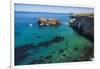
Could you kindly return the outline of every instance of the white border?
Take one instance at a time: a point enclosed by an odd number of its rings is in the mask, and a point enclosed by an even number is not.
[[[14,3],[15,2],[11,1],[11,5],[10,12],[11,10],[10,14],[11,12],[10,16],[11,14],[11,20],[10,27],[11,25],[10,29],[11,33],[10,31],[10,36],[11,40],[10,38],[10,45],[11,43],[10,47],[11,45],[10,52],[11,53],[10,56],[11,56],[10,61],[10,65],[11,69],[15,69],[14,66],[15,68],[14,61]]]
[[[71,62],[66,63],[62,63],[50,64],[44,64],[30,65],[23,65],[15,66],[14,63],[14,3],[16,3],[12,1],[11,4],[11,29],[10,27],[11,33],[11,43],[10,41],[11,45],[11,68],[14,69],[29,69],[34,68],[38,69],[42,68],[47,69],[49,66],[49,69],[53,69],[51,68],[56,69],[54,68],[58,67],[58,69],[62,69],[63,68],[64,69],[65,67],[63,66],[67,66],[68,69],[72,67],[70,66],[76,67],[80,67],[80,69],[82,65],[83,67],[86,66],[88,67],[89,66],[93,65],[94,61],[90,62],[92,61],[86,62],[73,62],[69,63]],[[94,8],[95,11],[95,6],[94,5],[90,5],[82,4],[83,3],[79,4],[75,4],[73,3],[65,4],[64,2],[62,3],[53,3],[45,2],[47,3],[39,2],[34,3],[36,2],[29,2],[26,4],[33,4],[46,5],[51,5],[55,6],[53,5],[58,6],[66,6],[79,7],[85,7]],[[23,3],[25,2],[20,2]]]
[[[39,4],[43,5],[41,4],[46,5],[52,5],[65,6],[79,6],[82,7],[80,6],[89,7],[94,7],[95,5],[95,1],[93,0],[66,0],[68,1],[64,0],[15,0],[14,4],[15,3],[20,3],[33,4]]]

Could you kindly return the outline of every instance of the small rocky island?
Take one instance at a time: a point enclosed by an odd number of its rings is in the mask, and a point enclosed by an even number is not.
[[[86,37],[87,38],[92,41],[94,41],[94,14],[92,13],[81,13],[77,14],[73,14],[69,17],[71,17],[71,20],[69,22],[70,27],[72,27],[75,31],[81,35]]]
[[[59,21],[57,19],[51,18],[45,18],[41,17],[43,18],[39,18],[39,25],[42,26],[47,26],[45,25],[49,26],[48,25],[54,26],[58,26],[59,25]]]

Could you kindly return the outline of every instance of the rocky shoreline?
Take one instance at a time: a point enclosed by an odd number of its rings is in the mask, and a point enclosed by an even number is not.
[[[90,13],[92,14],[75,14],[77,15],[74,14],[70,17],[71,19],[69,23],[70,27],[71,27],[79,34],[85,37],[91,41],[93,42],[94,40],[94,14]]]

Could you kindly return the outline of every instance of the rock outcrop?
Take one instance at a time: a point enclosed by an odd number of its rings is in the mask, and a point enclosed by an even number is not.
[[[85,36],[87,38],[92,41],[94,41],[94,16],[92,15],[75,15],[77,16],[73,16],[75,17],[71,19],[69,23],[69,24],[75,31],[81,35]]]
[[[51,18],[39,18],[39,25],[44,26],[45,25],[58,26],[59,25],[59,21],[55,19]]]

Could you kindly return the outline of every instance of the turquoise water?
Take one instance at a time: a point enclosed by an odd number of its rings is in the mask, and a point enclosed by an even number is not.
[[[91,52],[87,50],[84,49],[92,48],[93,47],[93,43],[88,40],[84,37],[79,35],[71,28],[70,28],[68,23],[70,19],[70,14],[51,13],[47,13],[33,12],[15,12],[15,64],[18,65],[36,64],[54,63],[67,62],[82,61],[86,61],[91,59],[92,58],[90,54],[91,54]],[[45,26],[41,27],[38,25],[38,21],[40,17],[53,18],[58,19],[56,20],[60,21],[60,25],[58,26]],[[32,24],[32,27],[29,26],[29,24]],[[88,53],[89,52],[89,54],[85,54]],[[87,56],[88,55],[90,56]]]
[[[63,31],[63,33],[66,32],[66,31],[69,32],[69,30],[72,34],[73,31],[72,30],[67,27],[64,26],[67,26],[68,23],[67,23],[69,20],[70,19],[68,15],[62,14],[57,14],[43,13],[30,13],[26,12],[28,13],[23,12],[25,13],[20,12],[16,12],[15,19],[15,32],[19,33],[23,36],[15,36],[16,39],[14,40],[16,40],[15,45],[18,46],[29,43],[33,42],[38,43],[42,41],[49,40],[58,35],[58,36],[61,35],[63,36],[65,34],[62,34]],[[38,23],[39,17],[54,18],[55,18],[61,22],[62,24],[58,27],[52,27],[48,26],[40,28],[38,25]],[[29,25],[30,24],[34,25],[33,26],[31,29]],[[38,36],[41,36],[41,38],[38,38]],[[64,31],[66,30],[64,29],[70,29],[67,31],[68,30]],[[59,33],[60,31],[61,33]]]

